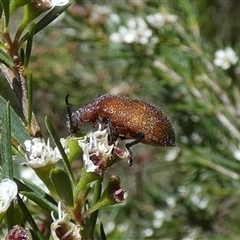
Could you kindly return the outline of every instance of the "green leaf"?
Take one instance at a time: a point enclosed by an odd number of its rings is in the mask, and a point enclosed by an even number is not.
[[[9,19],[10,11],[9,10],[10,0],[1,0],[1,4],[5,15],[5,25],[7,28],[9,23]]]
[[[51,173],[50,177],[54,185],[59,196],[69,207],[73,207],[74,204],[73,199],[73,194],[72,185],[69,177],[67,173],[62,169],[53,169],[51,172]]]
[[[53,198],[40,188],[28,180],[23,178],[23,182],[20,181],[16,179],[14,180],[17,182],[19,191],[21,191],[22,194],[27,197],[33,201],[45,210],[48,211],[52,211],[57,212],[57,204]]]
[[[26,220],[27,220],[34,232],[37,236],[39,240],[43,240],[45,239],[40,231],[37,226],[37,225],[34,220],[31,214],[24,203],[19,195],[17,195],[18,199],[18,202],[19,206],[21,209],[23,213]]]
[[[18,180],[18,184],[20,184],[20,190],[23,191],[28,191],[30,190],[34,192],[40,197],[44,198],[48,198],[52,203],[57,203],[50,197],[52,196],[50,196],[42,189],[27,179],[23,178],[22,179],[23,183],[19,181]]]
[[[48,25],[53,21],[62,13],[71,5],[70,3],[68,4],[63,6],[59,6],[55,7],[38,22],[35,27],[34,34],[38,33],[40,31]],[[20,40],[20,45],[24,43],[29,37],[30,33],[28,31]]]
[[[22,6],[27,5],[25,4],[29,4],[30,0],[11,0],[10,3],[10,14],[14,12],[14,11]],[[4,1],[6,0],[2,0]]]
[[[13,179],[13,167],[12,163],[11,146],[11,123],[10,110],[9,101],[5,106],[7,107],[1,111],[3,115],[2,117],[2,121],[1,140],[1,151],[2,161],[3,171],[5,178],[8,178]]]
[[[28,75],[27,79],[28,93],[28,129],[31,129],[32,115],[32,111],[33,95],[32,79],[32,74],[31,71]]]
[[[98,179],[95,184],[94,188],[94,192],[93,205],[97,203],[101,196],[102,186],[102,179]],[[90,222],[88,231],[89,231],[91,236],[93,235],[97,220],[98,216],[98,210],[94,212],[93,212],[90,217]]]
[[[1,61],[6,64],[9,68],[13,68],[15,64],[14,63],[12,58],[5,52],[1,49],[0,50],[0,61]]]
[[[23,125],[21,120],[11,107],[10,106],[11,122],[11,133],[14,138],[18,141],[21,146],[24,146],[24,141],[25,141],[31,138],[30,137],[28,133]],[[4,110],[6,106],[7,103],[5,99],[0,96],[0,119],[4,118],[3,117],[3,114],[5,110]]]
[[[59,138],[56,133],[48,117],[46,115],[45,120],[45,124],[49,133],[51,136],[53,140],[58,148],[63,159],[63,163],[66,170],[67,171],[71,181],[73,187],[74,185],[74,178],[70,164],[66,154],[63,148],[61,143],[60,142]]]
[[[104,230],[103,225],[104,224],[100,223],[100,237],[101,235],[100,239],[103,240],[107,240],[106,235]]]
[[[29,63],[30,58],[32,49],[33,38],[35,29],[35,24],[33,23],[29,31],[29,36],[27,42],[26,48],[26,52],[24,60],[24,65],[26,69]]]
[[[46,200],[46,199],[39,196],[35,193],[34,192],[30,192],[22,191],[21,194],[25,196],[29,199],[36,203],[37,205],[43,209],[48,212],[52,212],[57,213],[57,206]]]

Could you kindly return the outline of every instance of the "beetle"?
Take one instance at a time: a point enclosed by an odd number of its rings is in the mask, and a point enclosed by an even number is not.
[[[168,146],[175,146],[176,144],[174,131],[170,120],[166,114],[157,107],[151,104],[141,100],[120,96],[105,94],[85,105],[76,111],[71,113],[68,99],[69,95],[67,95],[65,100],[66,102],[68,123],[71,134],[75,134],[80,129],[83,123],[90,122],[94,124],[98,121],[103,123],[107,123],[110,129],[110,139],[115,140],[119,137],[121,139],[133,139],[135,140],[124,145],[129,152],[129,165],[132,166],[132,153],[130,149],[132,146],[140,142],[150,145],[167,147]]]

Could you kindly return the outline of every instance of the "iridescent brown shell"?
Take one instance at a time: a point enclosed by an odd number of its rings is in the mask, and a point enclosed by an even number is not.
[[[171,122],[165,113],[155,106],[146,102],[136,99],[119,96],[108,95],[104,95],[96,99],[96,104],[97,108],[98,116],[100,120],[107,118],[110,120],[111,126],[114,132],[118,133],[118,134],[127,138],[135,138],[133,137],[136,133],[140,133],[144,134],[144,139],[140,142],[147,144],[153,145],[170,146],[176,146],[174,130],[173,130]]]

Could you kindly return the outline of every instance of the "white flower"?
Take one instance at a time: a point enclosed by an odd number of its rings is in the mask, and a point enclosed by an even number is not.
[[[106,235],[108,235],[116,229],[116,225],[113,221],[109,221],[104,227],[104,232],[105,230]]]
[[[166,24],[168,23],[172,23],[176,22],[177,18],[177,16],[175,15],[167,14],[155,13],[157,14],[152,14],[147,16],[146,19],[146,20],[149,24],[151,27],[152,25],[152,27],[157,29],[162,27]]]
[[[26,158],[28,161],[28,165],[33,168],[43,167],[44,166],[55,163],[62,158],[59,151],[57,147],[53,149],[51,148],[49,139],[48,138],[47,145],[44,140],[40,138],[34,138],[31,140],[27,140],[24,142],[26,149]]]
[[[158,210],[154,212],[154,218],[153,223],[152,223],[154,228],[159,228],[163,225],[165,218],[166,220],[166,215],[164,211]]]
[[[92,8],[92,9],[91,13],[89,17],[89,21],[93,24],[101,24],[105,23],[106,19],[112,12],[112,10],[109,6],[105,5],[94,5]]]
[[[80,240],[82,239],[80,235],[80,227],[77,227],[74,223],[70,221],[71,219],[69,215],[64,212],[61,208],[61,204],[59,201],[58,208],[58,219],[55,218],[53,214],[53,212],[51,212],[51,214],[53,221],[50,228],[51,228],[51,235],[54,240],[69,239],[76,240]]]
[[[152,35],[152,30],[148,28],[148,27],[145,21],[141,18],[133,18],[129,20],[128,20],[126,24],[126,26],[120,26],[118,30],[118,32],[116,32],[110,35],[110,39],[112,42],[121,43],[123,42],[128,44],[133,43],[147,44],[148,43],[150,38]]]
[[[189,194],[189,190],[184,186],[179,186],[178,189],[178,193],[181,198],[187,198]]]
[[[82,149],[83,153],[83,159],[86,167],[86,171],[89,172],[94,172],[98,169],[99,169],[101,165],[103,162],[108,160],[111,156],[113,151],[114,145],[108,145],[108,129],[101,130],[101,125],[99,125],[99,129],[95,132],[91,132],[82,139],[77,141],[79,145]],[[94,156],[94,159],[90,158]]]
[[[215,56],[214,63],[215,65],[220,67],[225,70],[229,68],[231,67],[229,66],[236,64],[238,60],[238,58],[236,54],[231,47],[226,47],[225,50],[219,50],[215,52]]]
[[[165,23],[169,24],[167,23],[173,23],[177,21],[177,16],[175,15],[170,14],[166,14],[165,17]]]
[[[109,16],[108,21],[110,23],[116,24],[120,24],[121,19],[120,19],[119,15],[115,13],[111,13]]]
[[[6,212],[9,207],[12,200],[16,197],[18,190],[16,183],[13,180],[9,179],[3,179],[0,184],[0,213]]]
[[[63,6],[69,3],[69,0],[50,0],[50,6],[52,7],[59,6]]]
[[[180,151],[180,148],[179,147],[175,147],[175,148],[170,149],[166,155],[165,158],[166,161],[172,161],[176,159]]]
[[[164,219],[165,215],[164,211],[160,210],[156,210],[154,213],[154,217],[157,219]]]
[[[177,205],[176,204],[175,198],[171,197],[167,197],[166,200],[166,202],[169,207],[169,208],[173,208]]]
[[[234,151],[233,154],[233,155],[236,160],[240,161],[240,149],[238,149]]]
[[[153,229],[149,228],[148,228],[143,231],[143,235],[146,237],[151,237],[152,236],[154,232]]]
[[[165,24],[165,20],[164,16],[160,13],[159,13],[152,15],[148,15],[146,18],[147,21],[150,25],[151,26],[155,28],[159,28],[163,26]]]
[[[83,159],[86,169],[87,172],[98,172],[100,175],[107,167],[107,162],[112,158],[113,154],[113,152],[120,158],[125,158],[129,156],[129,151],[126,150],[125,152],[117,146],[118,142],[118,140],[114,143],[111,145],[108,144],[108,140],[109,130],[108,128],[101,130],[102,126],[100,123],[97,131],[93,132],[91,132],[88,134],[83,138],[77,141],[82,150],[83,154]]]
[[[112,10],[110,6],[106,5],[94,5],[92,9],[93,13],[101,15],[108,15],[112,13]]]
[[[203,197],[202,194],[202,190],[201,186],[197,185],[195,186],[194,187],[190,196],[190,201],[196,206],[200,209],[205,209],[207,206],[209,202],[209,198],[207,197]]]

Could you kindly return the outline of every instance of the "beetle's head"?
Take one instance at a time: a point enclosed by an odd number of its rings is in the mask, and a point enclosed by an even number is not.
[[[72,113],[71,110],[71,105],[68,101],[69,94],[65,96],[66,108],[67,122],[67,126],[70,133],[75,134],[80,128],[82,124],[81,115],[81,110],[79,110],[75,112]]]

